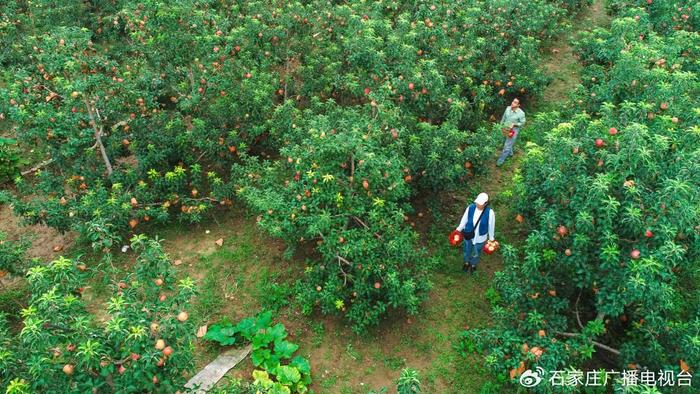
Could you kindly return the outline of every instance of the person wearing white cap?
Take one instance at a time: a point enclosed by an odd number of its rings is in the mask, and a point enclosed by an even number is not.
[[[495,213],[488,205],[489,195],[482,192],[477,197],[466,209],[457,230],[463,233],[464,239],[464,271],[469,272],[473,274],[479,261],[480,254],[488,238],[491,241],[495,240],[494,236],[495,228]]]

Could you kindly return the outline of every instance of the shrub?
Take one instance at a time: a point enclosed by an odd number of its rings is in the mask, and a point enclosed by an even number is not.
[[[25,255],[27,250],[30,245],[29,241],[25,239],[21,239],[18,241],[12,241],[7,239],[7,235],[0,231],[0,277],[4,276],[8,273],[18,276],[23,276],[26,272],[28,262]]]
[[[17,333],[9,327],[5,318],[1,319],[0,383],[8,392],[65,391],[85,392],[93,390],[119,392],[175,392],[184,382],[183,373],[191,371],[194,365],[192,356],[194,328],[184,309],[196,289],[190,279],[176,280],[170,261],[157,241],[138,236],[132,239],[132,247],[140,253],[134,272],[113,286],[113,295],[105,306],[106,316],[101,318],[91,314],[82,298],[89,272],[84,263],[61,257],[47,265],[38,265],[29,269],[27,276],[30,294],[29,304],[22,312],[22,331]]]

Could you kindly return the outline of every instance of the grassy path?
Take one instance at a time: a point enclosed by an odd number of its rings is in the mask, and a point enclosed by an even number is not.
[[[607,27],[612,19],[606,12],[604,0],[594,0],[592,5],[582,10],[575,21],[570,34],[563,35],[549,45],[547,49],[547,55],[542,62],[546,75],[553,79],[543,93],[541,100],[535,104],[534,109],[538,111],[556,110],[567,97],[569,91],[573,90],[580,80],[580,74],[582,67],[576,58],[574,50],[569,43],[571,39],[576,39],[581,32],[590,31],[598,27]]]
[[[482,360],[467,358],[467,364],[457,350],[451,348],[463,327],[476,327],[488,324],[490,315],[489,288],[496,272],[504,268],[501,254],[483,256],[476,278],[470,278],[460,271],[461,263],[461,253],[446,246],[445,236],[459,221],[464,209],[479,192],[484,191],[490,194],[492,207],[497,215],[496,237],[503,242],[517,246],[522,243],[526,235],[523,227],[515,221],[516,213],[511,205],[513,176],[519,171],[525,141],[519,141],[514,156],[500,168],[495,166],[496,158],[501,148],[496,152],[485,176],[479,177],[462,192],[445,195],[438,204],[445,216],[430,218],[434,224],[431,233],[431,252],[445,262],[444,266],[435,276],[435,289],[425,307],[425,311],[417,320],[417,325],[425,324],[427,331],[438,331],[431,351],[437,355],[427,369],[420,370],[429,380],[428,392],[475,393],[480,391],[486,374],[481,365]],[[538,112],[556,109],[566,100],[568,94],[580,81],[581,67],[570,44],[581,32],[608,25],[611,18],[606,14],[604,0],[594,0],[592,5],[582,10],[574,21],[570,34],[565,34],[548,46],[541,65],[551,81],[537,102],[523,104],[528,117],[532,120]]]

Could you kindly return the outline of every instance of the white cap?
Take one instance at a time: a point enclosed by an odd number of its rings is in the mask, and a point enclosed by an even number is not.
[[[474,201],[477,204],[482,205],[488,202],[489,198],[487,193],[482,193],[484,192],[480,193]]]

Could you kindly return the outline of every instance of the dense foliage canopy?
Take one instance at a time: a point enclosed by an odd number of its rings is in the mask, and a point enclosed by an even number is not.
[[[240,3],[205,0],[168,2],[122,0],[86,3],[67,1],[11,2],[3,5],[1,31],[9,44],[1,59],[6,83],[0,90],[0,112],[14,127],[19,141],[47,159],[36,174],[14,179],[20,195],[13,199],[15,210],[30,222],[45,223],[62,231],[76,230],[97,249],[113,249],[128,231],[140,231],[144,223],[197,222],[216,207],[243,202],[260,217],[260,227],[288,242],[290,254],[298,243],[317,242],[318,256],[297,292],[305,309],[345,314],[359,331],[390,309],[404,309],[414,314],[429,287],[427,272],[430,266],[416,246],[416,235],[403,218],[412,211],[409,198],[419,190],[436,190],[459,183],[480,172],[498,136],[482,123],[513,96],[537,94],[547,81],[536,64],[541,40],[558,34],[569,11],[577,2],[536,0],[524,7],[510,1],[432,2],[351,2],[347,3],[266,1]]]
[[[582,82],[563,111],[539,114],[534,127],[541,131],[538,143],[530,145],[520,175],[516,177],[519,210],[526,219],[529,235],[521,250],[505,250],[506,269],[496,275],[495,286],[500,296],[493,307],[498,329],[467,332],[464,339],[489,348],[487,361],[498,375],[510,370],[512,379],[527,369],[542,367],[547,371],[584,367],[594,355],[619,369],[662,370],[685,370],[700,363],[700,270],[696,263],[700,260],[700,115],[698,53],[700,37],[688,24],[672,30],[655,30],[660,22],[655,2],[648,7],[627,9],[618,4],[620,12],[609,28],[581,34],[577,46],[584,66]]]

